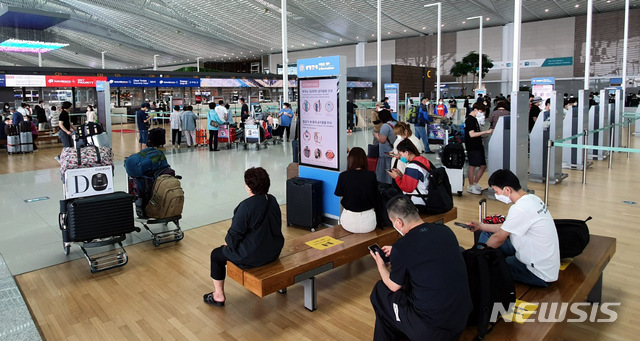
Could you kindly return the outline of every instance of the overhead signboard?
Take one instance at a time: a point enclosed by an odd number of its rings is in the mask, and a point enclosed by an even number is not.
[[[6,87],[46,87],[46,75],[5,75],[6,83]]]
[[[106,81],[108,79],[106,77],[84,76],[46,76],[46,86],[49,87],[95,87],[96,82],[102,81]]]
[[[339,74],[339,56],[333,56],[329,57],[325,57],[308,59],[304,59],[298,60],[298,77],[302,78],[309,77],[317,77],[334,76]]]

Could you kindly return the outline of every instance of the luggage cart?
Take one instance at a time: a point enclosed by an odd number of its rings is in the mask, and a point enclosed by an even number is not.
[[[219,126],[218,142],[225,143],[227,144],[227,149],[231,149],[234,144],[236,148],[238,147],[237,128],[227,123]]]
[[[249,144],[255,143],[258,150],[262,144],[267,149],[267,141],[265,138],[265,130],[259,122],[258,124],[245,124],[244,129],[244,149],[247,149]]]
[[[116,219],[121,225],[115,227],[114,234],[106,237],[103,232],[96,232],[96,238],[88,237],[95,226],[80,227],[82,233],[75,232],[85,237],[77,238],[72,238],[71,230],[71,220],[73,220],[74,228],[79,229],[76,224],[85,221],[94,221],[90,219],[94,214],[96,210],[85,210],[85,212],[77,212],[82,206],[81,201],[92,200],[94,205],[102,198],[111,198],[121,204],[125,202],[125,207],[128,200],[133,204],[133,196],[123,192],[119,192],[89,197],[71,198],[67,200],[66,181],[63,185],[63,195],[65,199],[60,201],[59,225],[62,235],[63,253],[68,256],[72,245],[78,245],[89,264],[91,274],[123,266],[128,263],[128,257],[122,243],[126,238],[126,233],[141,231],[128,218],[123,215],[115,218],[112,214],[125,213],[125,211],[108,205],[98,203],[99,206],[111,211],[103,211],[104,214]],[[95,255],[90,255],[86,249],[110,245],[118,246],[108,252]],[[133,218],[133,207],[130,213]]]

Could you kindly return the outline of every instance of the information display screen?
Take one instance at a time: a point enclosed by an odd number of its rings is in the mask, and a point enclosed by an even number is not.
[[[338,155],[339,138],[338,133],[339,129],[338,90],[338,78],[321,78],[317,79],[299,80],[300,144],[301,164],[334,170],[339,170]]]

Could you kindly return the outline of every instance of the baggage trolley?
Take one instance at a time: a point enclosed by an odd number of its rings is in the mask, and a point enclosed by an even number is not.
[[[135,223],[140,223],[151,236],[153,245],[156,247],[163,244],[174,242],[178,242],[184,238],[184,234],[181,228],[179,221],[181,219],[181,215],[173,217],[163,218],[155,218],[146,216],[144,211],[145,201],[133,186],[134,181],[144,181],[146,188],[153,188],[154,179],[163,174],[171,174],[166,172],[167,168],[158,171],[152,176],[144,176],[140,179],[135,178],[127,175],[128,193],[129,193],[135,196],[136,209],[137,218],[135,218]],[[154,232],[148,225],[162,225],[162,231]],[[170,229],[169,227],[169,223],[173,223],[176,228]],[[174,175],[177,179],[182,179],[182,177],[174,174],[170,175]]]
[[[125,192],[113,192],[115,193],[60,200],[59,226],[62,233],[63,253],[68,256],[72,245],[76,244],[80,247],[86,260],[88,261],[91,273],[95,273],[123,266],[128,263],[128,257],[122,243],[126,238],[126,234],[141,230],[133,224],[133,210],[131,206],[134,197]],[[118,246],[108,252],[90,256],[86,248],[100,247],[110,245]],[[96,211],[101,211],[97,215]]]
[[[218,142],[225,143],[227,144],[227,149],[231,149],[235,143],[236,148],[238,147],[237,128],[227,123],[219,126]]]
[[[265,138],[265,131],[261,124],[245,124],[244,129],[244,149],[247,149],[249,144],[256,144],[256,147],[259,151],[261,144],[267,149],[267,142]]]

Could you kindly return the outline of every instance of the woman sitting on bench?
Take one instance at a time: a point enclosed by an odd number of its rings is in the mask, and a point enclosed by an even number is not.
[[[225,238],[226,244],[214,249],[211,253],[211,274],[215,291],[204,295],[205,303],[216,306],[224,306],[226,298],[224,292],[224,282],[226,275],[226,262],[230,261],[240,268],[245,269],[259,267],[274,261],[278,259],[284,244],[284,238],[282,232],[281,211],[276,198],[268,193],[270,182],[268,173],[262,167],[248,169],[244,174],[245,186],[246,190],[249,194],[249,198],[245,199],[235,208],[231,226]]]

